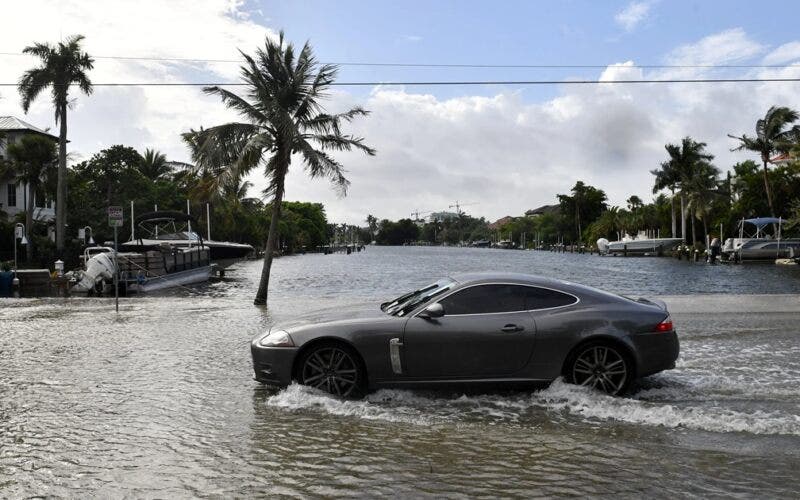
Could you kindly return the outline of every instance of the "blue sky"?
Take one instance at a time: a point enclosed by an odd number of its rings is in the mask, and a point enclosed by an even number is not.
[[[93,55],[181,58],[238,59],[237,48],[249,52],[282,29],[296,45],[310,39],[321,61],[438,64],[588,64],[602,67],[581,69],[476,69],[341,67],[340,81],[599,79],[754,77],[800,77],[800,34],[796,29],[800,3],[787,1],[473,1],[410,1],[96,0],[31,0],[4,5],[0,52],[18,52],[33,41],[55,41],[74,32],[86,35],[85,47]],[[717,166],[724,171],[751,156],[733,151],[729,134],[752,133],[755,122],[772,104],[800,108],[800,83],[752,83],[748,84],[660,84],[568,86],[337,87],[325,106],[334,113],[356,105],[370,109],[371,115],[352,124],[349,130],[379,150],[374,159],[357,154],[338,154],[353,184],[346,198],[339,198],[325,181],[308,179],[296,161],[287,181],[288,199],[324,202],[331,220],[361,224],[368,213],[393,219],[410,216],[412,211],[440,211],[457,200],[474,203],[469,212],[492,220],[553,202],[580,180],[607,191],[610,204],[623,206],[630,195],[651,199],[652,171],[665,159],[664,145],[688,135],[707,144]],[[192,128],[213,126],[239,118],[196,87],[98,87],[90,97],[77,96],[70,114],[70,154],[78,161],[114,144],[158,149],[179,162],[190,159],[179,134]],[[141,61],[98,59],[91,76],[95,82],[213,82],[237,80],[237,63]],[[38,99],[25,116],[14,88],[0,88],[0,115],[19,116],[42,128],[54,128],[52,108],[46,98]],[[638,69],[632,64],[785,64],[785,68],[706,69]],[[35,62],[29,57],[0,55],[0,81],[13,82]],[[264,182],[258,171],[251,176],[256,196]]]

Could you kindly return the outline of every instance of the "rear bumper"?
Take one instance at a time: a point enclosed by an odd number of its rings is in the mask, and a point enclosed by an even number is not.
[[[283,387],[288,386],[292,381],[292,367],[298,351],[296,347],[275,347],[267,348],[258,346],[254,341],[251,345],[251,353],[253,361],[254,377],[257,381],[265,384]]]
[[[642,377],[656,373],[665,370],[674,368],[680,351],[678,337],[674,330],[670,332],[644,333],[633,335],[631,337],[638,358],[637,363],[637,377]]]

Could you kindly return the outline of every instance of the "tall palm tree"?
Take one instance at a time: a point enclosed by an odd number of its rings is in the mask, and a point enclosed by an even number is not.
[[[662,171],[665,171],[663,182],[671,182],[665,186],[672,185],[679,189],[679,193],[681,204],[681,230],[682,238],[686,243],[687,196],[690,191],[689,186],[692,178],[698,170],[710,164],[714,157],[705,151],[706,143],[698,142],[687,136],[683,139],[679,145],[673,144],[664,145],[669,158],[662,166]]]
[[[167,162],[166,155],[154,149],[146,148],[142,157],[142,161],[138,168],[141,173],[146,177],[153,180],[157,180],[166,176],[171,170]]]
[[[93,88],[87,72],[92,69],[94,60],[86,53],[82,51],[81,44],[84,38],[82,35],[73,35],[55,46],[45,43],[38,43],[24,48],[23,53],[37,56],[40,60],[40,66],[26,71],[19,81],[18,90],[21,96],[23,110],[27,113],[32,103],[41,92],[50,87],[55,114],[55,122],[60,125],[56,206],[56,245],[59,252],[63,251],[67,208],[67,172],[66,168],[67,156],[66,150],[67,138],[67,110],[70,105],[69,96],[69,86],[76,85],[86,95],[92,94]]]
[[[768,176],[768,163],[775,152],[784,152],[790,149],[793,143],[800,139],[800,126],[796,125],[787,129],[786,127],[797,121],[800,116],[798,112],[787,107],[781,107],[771,106],[764,117],[756,122],[756,136],[752,137],[746,135],[738,136],[728,134],[728,136],[739,141],[739,145],[731,151],[749,150],[759,154],[763,165],[763,179],[768,205],[773,218],[776,214],[773,204],[771,189]]]
[[[677,171],[669,161],[661,162],[660,169],[650,171],[656,178],[653,189],[654,194],[664,189],[669,189],[671,193],[670,199],[671,213],[671,237],[674,238],[677,233],[675,207],[675,193],[679,180]]]
[[[696,244],[694,225],[695,219],[700,219],[703,225],[704,235],[708,235],[707,217],[711,210],[713,201],[722,195],[719,186],[719,169],[711,164],[700,164],[692,173],[684,188],[687,192],[688,204],[688,208],[691,214],[693,227],[692,232],[692,243]]]
[[[184,137],[198,166],[210,168],[219,182],[242,177],[258,167],[263,167],[272,199],[271,216],[264,262],[259,286],[254,302],[258,305],[266,304],[270,273],[285,187],[285,180],[294,155],[299,157],[311,177],[322,177],[330,179],[343,196],[350,182],[345,178],[343,166],[327,152],[357,149],[374,156],[375,150],[365,145],[362,138],[342,133],[342,124],[369,113],[358,106],[342,114],[327,114],[321,104],[337,74],[336,65],[318,65],[308,41],[297,55],[293,44],[285,42],[282,31],[277,42],[268,38],[263,49],[258,49],[253,57],[242,53],[246,63],[241,67],[241,75],[247,89],[244,97],[217,86],[204,88],[206,94],[219,96],[225,105],[237,111],[245,120],[185,133]]]
[[[56,159],[57,155],[54,141],[48,137],[33,135],[25,135],[18,142],[8,145],[7,152],[10,160],[7,164],[6,171],[10,170],[17,185],[25,185],[27,189],[26,200],[26,230],[31,234],[33,227],[33,216],[36,194],[42,192],[44,187],[51,185],[57,174]],[[33,238],[28,238],[29,242],[26,248],[28,262],[32,260],[33,252]]]

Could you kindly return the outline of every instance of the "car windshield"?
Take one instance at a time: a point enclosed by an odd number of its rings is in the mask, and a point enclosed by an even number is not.
[[[457,283],[449,278],[443,278],[434,283],[400,296],[395,299],[381,304],[381,310],[390,315],[403,316],[417,307],[429,301],[434,297],[452,288]]]

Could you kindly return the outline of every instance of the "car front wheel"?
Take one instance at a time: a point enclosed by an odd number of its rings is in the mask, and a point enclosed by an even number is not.
[[[611,395],[617,395],[623,393],[627,388],[632,380],[632,364],[628,361],[628,357],[617,347],[600,342],[588,344],[580,348],[571,359],[565,374],[568,382],[578,385],[590,387],[607,393]]]
[[[362,397],[366,380],[365,373],[358,356],[350,347],[336,343],[324,343],[313,347],[303,355],[299,365],[298,380],[301,384],[316,388],[337,396],[348,398]]]

